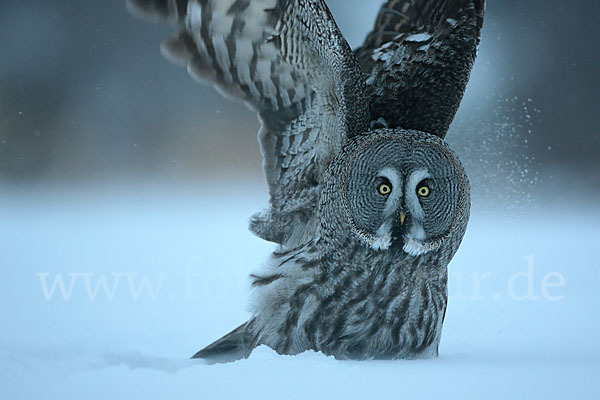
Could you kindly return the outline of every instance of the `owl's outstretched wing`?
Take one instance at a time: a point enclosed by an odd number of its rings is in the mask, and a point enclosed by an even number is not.
[[[128,0],[128,8],[141,15],[182,24],[182,30],[162,45],[165,55],[174,62],[186,65],[190,73],[201,82],[212,84],[227,97],[242,100],[258,113],[261,124],[259,139],[264,160],[263,165],[270,192],[271,209],[254,217],[250,228],[261,237],[279,243],[301,240],[303,227],[309,229],[319,196],[322,177],[329,163],[349,136],[368,130],[369,120],[363,73],[351,49],[344,39],[323,0]]]
[[[389,0],[381,8],[374,29],[367,37],[363,46],[356,50],[361,66],[368,76],[367,81],[374,93],[370,107],[373,120],[384,119],[388,127],[421,130],[444,138],[458,108],[466,87],[479,45],[486,0]]]

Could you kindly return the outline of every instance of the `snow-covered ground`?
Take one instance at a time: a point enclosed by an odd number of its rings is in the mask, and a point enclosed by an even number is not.
[[[266,196],[248,184],[222,182],[195,190],[172,186],[69,189],[1,189],[0,194],[0,319],[0,399],[235,398],[239,399],[432,398],[436,395],[464,399],[553,398],[600,399],[600,347],[598,343],[600,262],[596,255],[599,242],[600,211],[571,205],[515,215],[474,213],[465,241],[450,267],[450,302],[438,359],[419,361],[359,362],[338,361],[313,352],[294,357],[279,356],[267,348],[258,348],[250,359],[230,364],[210,366],[188,360],[190,355],[246,319],[247,275],[264,262],[272,246],[252,236],[246,229],[246,218],[266,204]]]

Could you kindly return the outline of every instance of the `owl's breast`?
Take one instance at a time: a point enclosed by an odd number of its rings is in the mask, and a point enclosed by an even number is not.
[[[325,296],[317,308],[319,313],[313,316],[313,322],[314,337],[320,339],[314,342],[315,349],[334,355],[338,358],[359,359],[380,359],[419,358],[436,356],[447,302],[446,278],[432,277],[423,271],[423,265],[407,263],[399,266],[392,264],[382,267],[350,273],[336,285],[330,296]]]
[[[311,277],[307,274],[301,284],[278,291],[278,308],[270,310],[271,316],[265,319],[268,333],[263,338],[262,343],[266,344],[283,354],[295,354],[308,350],[320,351],[340,359],[378,359],[423,358],[437,355],[447,300],[446,274],[429,274],[417,259],[401,263],[391,262],[370,265],[355,261],[375,262],[372,258],[355,257],[352,265],[333,265],[326,263],[315,269]],[[274,305],[275,291],[268,302]],[[284,278],[279,283],[283,289],[286,283]],[[285,300],[280,294],[285,293]]]

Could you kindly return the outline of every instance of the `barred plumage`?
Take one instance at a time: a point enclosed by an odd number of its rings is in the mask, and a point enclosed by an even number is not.
[[[257,343],[266,344],[283,354],[296,354],[311,348],[344,359],[382,359],[436,356],[447,302],[447,265],[457,250],[465,230],[469,213],[469,191],[467,178],[457,158],[443,142],[435,136],[413,131],[379,130],[350,142],[332,163],[326,176],[326,185],[318,212],[322,221],[316,239],[304,246],[275,253],[266,272],[255,280],[252,333],[258,336]],[[438,181],[440,192],[444,176],[451,176],[451,181],[458,183],[443,202],[450,202],[456,207],[443,234],[421,240],[432,243],[431,250],[416,255],[406,249],[410,231],[395,239],[384,251],[371,247],[361,235],[348,235],[353,229],[353,217],[341,212],[346,201],[353,202],[356,193],[344,190],[350,178],[348,169],[360,168],[359,176],[367,172],[363,165],[369,165],[378,171],[380,163],[389,167],[390,161],[370,157],[379,151],[379,144],[390,152],[391,164],[410,168],[411,161],[406,163],[403,152],[424,151],[423,165],[433,162],[438,170],[431,176]]]
[[[279,322],[278,327],[269,327],[275,334],[259,332],[259,340],[283,354],[296,354],[311,348],[344,359],[384,359],[431,356],[436,354],[446,305],[446,276],[441,270],[433,270],[426,281],[415,282],[414,275],[422,268],[431,267],[433,261],[427,257],[416,260],[401,255],[390,264],[389,254],[376,256],[358,252],[359,247],[354,247],[354,253],[349,255],[353,263],[337,264],[338,269],[333,268],[327,255],[321,256],[318,270],[314,271],[313,280],[298,287],[290,297],[289,308],[279,309],[286,318],[278,318],[278,313],[269,316],[262,327]],[[296,260],[297,268],[306,268],[302,260]],[[278,279],[287,279],[281,274]]]
[[[254,347],[263,343],[284,354],[295,354],[311,349],[343,359],[382,359],[436,356],[447,302],[447,266],[460,245],[469,217],[469,182],[457,157],[442,140],[459,106],[474,60],[483,18],[484,0],[390,0],[383,5],[374,30],[359,50],[352,52],[339,30],[324,0],[127,0],[130,7],[140,15],[181,24],[181,31],[162,46],[167,57],[186,67],[200,81],[213,84],[223,95],[246,102],[258,114],[262,125],[259,138],[270,195],[270,208],[251,219],[251,229],[260,237],[279,244],[265,271],[253,275],[252,319],[196,354],[197,358],[224,362],[249,356]]]

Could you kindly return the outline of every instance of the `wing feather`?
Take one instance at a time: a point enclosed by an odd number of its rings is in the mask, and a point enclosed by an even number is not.
[[[444,137],[457,111],[466,87],[479,45],[486,0],[389,0],[381,8],[374,29],[367,37],[362,47],[356,50],[361,66],[368,76],[367,81],[374,94],[370,106],[372,121],[384,121],[388,127],[420,130]]]
[[[170,60],[186,66],[192,76],[201,82],[213,84],[225,97],[241,100],[258,113],[261,124],[259,135],[264,169],[270,192],[270,210],[253,217],[250,228],[260,236],[271,241],[288,244],[310,238],[315,222],[314,214],[320,194],[321,179],[331,159],[337,154],[348,137],[368,130],[369,114],[363,73],[355,56],[344,39],[323,0],[129,0],[130,7],[146,15],[150,14],[168,21],[181,21],[183,29],[163,44],[163,51]]]

